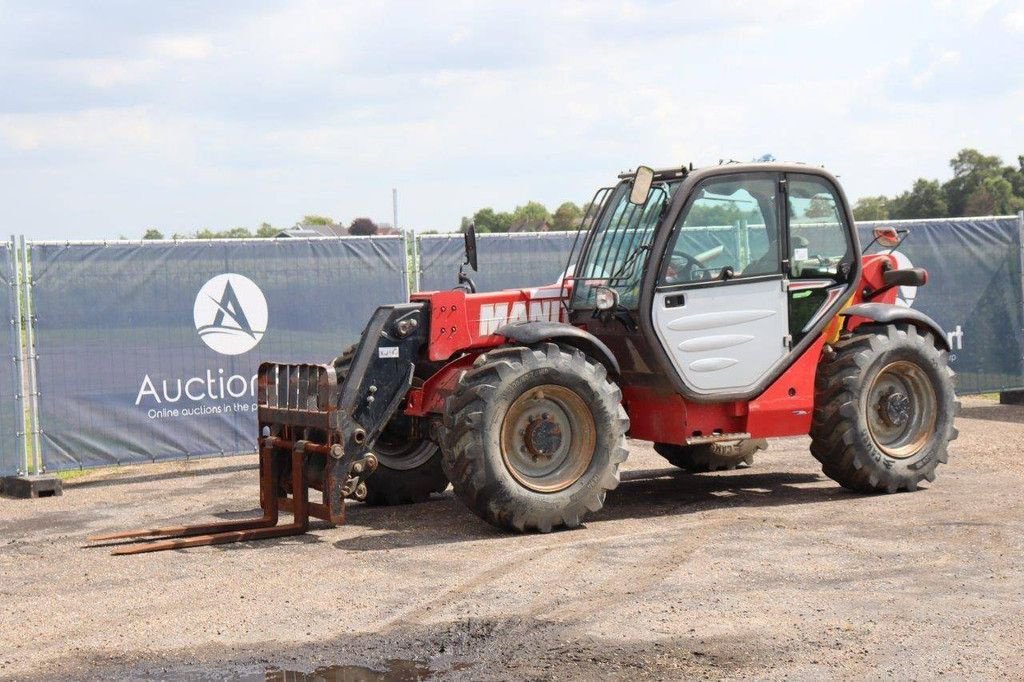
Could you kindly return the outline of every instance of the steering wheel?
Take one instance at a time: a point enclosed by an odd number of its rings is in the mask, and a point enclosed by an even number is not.
[[[816,254],[801,261],[802,268],[808,268],[818,270],[829,270],[837,266],[842,259],[841,255],[833,257]]]
[[[696,257],[686,253],[675,253],[670,257],[665,276],[666,283],[677,283],[694,281],[694,272],[701,270],[708,270],[707,265]]]

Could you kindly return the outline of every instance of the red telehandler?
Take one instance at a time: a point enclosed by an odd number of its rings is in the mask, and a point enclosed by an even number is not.
[[[925,285],[925,270],[900,268],[890,253],[862,255],[849,205],[834,176],[820,169],[798,164],[754,163],[655,170],[643,166],[598,192],[581,226],[565,276],[553,286],[479,293],[463,269],[453,290],[415,293],[409,302],[382,306],[374,313],[358,343],[329,364],[262,364],[257,375],[262,517],[248,521],[140,530],[93,539],[100,541],[164,538],[115,550],[127,554],[296,534],[307,531],[310,517],[343,524],[346,497],[387,505],[419,501],[451,484],[457,497],[486,522],[515,531],[544,531],[576,525],[603,505],[629,452],[625,438],[647,440],[672,464],[692,470],[728,467],[747,460],[766,438],[810,434],[811,452],[827,475],[844,487],[866,494],[914,490],[946,461],[957,409],[947,336],[926,314],[895,304],[897,287]],[[897,248],[902,235],[884,228],[873,235],[882,246]],[[466,233],[466,264],[477,270],[473,228]],[[279,510],[293,514],[293,523],[278,525]]]

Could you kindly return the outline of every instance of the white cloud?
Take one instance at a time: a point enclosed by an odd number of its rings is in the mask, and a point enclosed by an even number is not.
[[[0,114],[0,136],[12,150],[23,152],[48,151],[63,151],[67,153],[100,153],[111,156],[127,153],[156,152],[173,157],[178,155],[190,139],[189,126],[182,121],[162,119],[141,107],[92,109],[66,114]]]
[[[1010,31],[1018,33],[1024,33],[1024,5],[1023,5],[1009,12],[1003,17],[1002,23]]]
[[[922,89],[934,81],[937,75],[941,74],[945,68],[959,65],[961,61],[961,55],[959,51],[951,50],[944,50],[935,55],[925,69],[916,74],[911,80],[911,84],[913,88],[918,90]]]
[[[174,60],[181,60],[190,61],[207,59],[213,50],[210,39],[204,36],[175,36],[173,37],[164,37],[153,39],[150,44],[150,51],[156,55]]]
[[[158,78],[159,74],[168,70],[177,62],[195,62],[207,59],[212,54],[212,45],[208,38],[201,36],[157,37],[147,42],[145,49],[138,54],[129,57],[75,58],[61,60],[59,67],[63,72],[70,74],[92,87],[105,90],[142,83]]]
[[[938,6],[965,20],[968,24],[973,25],[978,23],[990,14],[993,9],[1000,3],[1000,0],[940,0]]]

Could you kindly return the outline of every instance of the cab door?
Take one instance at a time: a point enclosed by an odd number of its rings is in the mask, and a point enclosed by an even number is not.
[[[789,283],[783,268],[782,254],[786,252],[780,210],[781,174],[756,172],[712,177],[698,185],[674,225],[653,300],[652,322],[658,337],[683,382],[697,394],[710,396],[743,393],[755,389],[789,353],[792,343],[789,326]]]

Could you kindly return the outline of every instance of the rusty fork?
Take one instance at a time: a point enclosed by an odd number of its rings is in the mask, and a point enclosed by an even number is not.
[[[309,526],[309,505],[305,463],[306,441],[298,441],[291,449],[291,498],[278,498],[281,466],[274,456],[274,439],[267,439],[260,449],[260,497],[263,514],[260,518],[239,521],[143,529],[89,537],[91,543],[109,543],[156,538],[170,538],[165,540],[135,544],[113,550],[112,555],[127,555],[298,535],[305,533]],[[279,510],[282,506],[293,514],[293,522],[278,526]]]
[[[263,513],[259,518],[206,524],[149,528],[89,537],[89,543],[117,544],[137,542],[115,549],[111,554],[126,555],[298,535],[307,532],[311,516],[334,525],[344,524],[346,498],[364,500],[368,493],[366,480],[378,467],[378,459],[369,449],[373,441],[364,428],[339,406],[339,386],[334,366],[263,363],[258,372],[257,390],[259,427],[260,503]],[[358,399],[359,404],[372,405],[377,385],[367,387],[368,400]],[[378,421],[385,423],[398,404],[396,398]],[[323,499],[318,502],[310,502],[310,487],[321,491]],[[279,524],[279,515],[282,511],[293,515],[292,523]],[[290,492],[282,473],[290,457]],[[308,440],[312,434],[324,442]],[[410,364],[407,379],[411,381],[412,369]]]

